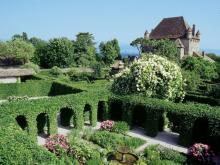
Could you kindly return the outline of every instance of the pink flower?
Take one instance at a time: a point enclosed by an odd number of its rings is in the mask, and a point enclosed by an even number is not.
[[[213,151],[209,148],[211,147],[205,144],[200,143],[196,143],[188,149],[188,154],[195,158],[197,160],[204,163],[204,162],[208,162],[213,160],[212,159],[214,155]]]
[[[107,121],[103,121],[101,124],[100,129],[103,130],[111,131],[114,125],[114,121],[110,120],[105,120]]]

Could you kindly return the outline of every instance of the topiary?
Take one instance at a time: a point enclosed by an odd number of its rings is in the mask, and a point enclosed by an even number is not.
[[[156,55],[150,54],[143,54],[138,61],[134,62],[131,66],[123,71],[117,75],[112,86],[112,92],[119,94],[130,94],[135,93],[142,94],[148,97],[154,97],[174,101],[182,101],[184,97],[185,93],[183,89],[184,83],[180,68],[174,63],[169,61],[165,58]]]

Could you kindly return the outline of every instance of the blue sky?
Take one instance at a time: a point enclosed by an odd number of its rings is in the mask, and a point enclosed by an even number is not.
[[[109,40],[115,38],[119,40],[121,44],[129,44],[134,39],[143,35],[146,29],[150,30],[156,26],[163,17],[184,16],[190,25],[195,23],[202,35],[201,48],[206,49],[220,49],[219,38],[220,40],[220,0],[138,0],[0,0],[0,18],[1,22],[0,27],[0,39],[8,39],[15,33],[27,32],[30,37],[35,36],[45,39],[64,36],[73,39],[78,32],[89,32],[93,33],[97,42]]]

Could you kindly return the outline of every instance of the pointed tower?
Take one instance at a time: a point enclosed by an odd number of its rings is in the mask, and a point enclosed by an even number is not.
[[[144,34],[144,39],[149,39],[150,34],[147,29]]]

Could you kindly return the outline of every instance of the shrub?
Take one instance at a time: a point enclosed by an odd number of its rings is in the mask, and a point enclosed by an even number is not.
[[[68,142],[66,137],[63,135],[55,134],[57,135],[53,135],[46,139],[46,144],[45,142],[44,148],[45,146],[48,150],[49,151],[57,155],[58,156],[60,156],[62,152],[67,152],[70,148],[69,142]]]
[[[79,138],[70,137],[70,143],[71,149],[73,153],[73,155],[72,156],[77,159],[81,162],[86,162],[91,159],[100,159],[101,156],[104,156],[102,152],[103,152],[101,148],[100,147],[95,145],[92,143]]]
[[[189,56],[191,57],[188,57],[184,60],[182,62],[182,68],[186,70],[192,71],[196,73],[201,76],[202,79],[212,80],[213,79],[218,78],[218,76],[217,69],[215,64],[204,59],[203,58],[193,57]]]
[[[193,71],[189,71],[183,70],[183,72],[182,70],[183,76],[186,81],[186,87],[185,85],[186,90],[191,91],[196,91],[198,88],[202,80],[201,79],[199,74]]]
[[[62,75],[63,74],[62,69],[61,69],[58,67],[56,66],[54,66],[50,69],[49,73],[52,75],[57,77]]]
[[[37,145],[30,137],[31,136],[27,136],[27,133],[22,131],[16,127],[12,127],[12,123],[6,127],[2,127],[2,123],[3,119],[1,119],[0,124],[1,122],[0,133],[0,164],[4,165],[25,164],[49,164],[52,162],[53,165],[65,165],[62,161],[57,159],[55,155],[49,152],[43,148]]]
[[[183,80],[180,68],[176,64],[169,61],[162,57],[156,55],[152,55],[144,55],[136,62],[135,62],[127,69],[118,74],[112,86],[113,93],[122,94],[133,94],[131,93],[143,94],[148,97],[154,97],[169,100],[175,101],[179,101],[183,99],[185,94],[183,90],[184,81]]]
[[[152,145],[148,147],[144,150],[144,156],[146,157],[148,164],[156,165],[157,163],[159,164],[163,164],[160,162],[162,162],[166,165],[166,164],[169,165],[169,163],[172,164],[185,164],[187,160],[187,157],[184,155],[178,152],[164,147],[159,145]]]
[[[69,77],[71,81],[82,81],[84,80],[89,82],[95,78],[91,75],[93,74],[89,72],[80,72],[73,68],[66,73]]]
[[[114,125],[114,121],[109,120],[105,120],[107,121],[104,121],[101,123],[100,130],[112,131]]]
[[[165,160],[171,160],[177,163],[183,164],[186,163],[187,159],[187,157],[183,154],[168,148],[166,148],[160,145],[158,145],[154,148],[159,152],[160,156],[160,159]]]
[[[213,162],[213,158],[214,154],[213,152],[208,145],[200,143],[195,143],[194,145],[189,148],[188,153],[193,159],[200,163],[205,165],[212,164]]]
[[[112,132],[121,133],[119,134],[124,134],[128,132],[129,130],[129,126],[126,122],[120,121],[119,122],[115,122],[112,128]]]
[[[9,102],[16,101],[24,100],[28,100],[30,98],[27,96],[19,96],[21,97],[17,96],[11,96],[7,97],[7,99]]]
[[[104,148],[111,149],[116,149],[120,146],[126,146],[132,149],[134,149],[146,142],[138,138],[135,138],[127,136],[121,134],[113,133],[106,131],[97,131],[91,136],[90,140],[95,143],[99,145]]]
[[[29,62],[30,63],[26,63],[21,67],[24,68],[29,69],[33,69],[37,74],[40,70],[39,66],[33,63]]]

